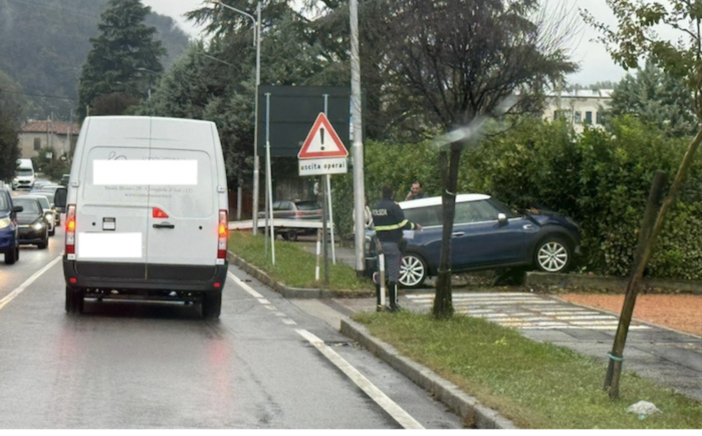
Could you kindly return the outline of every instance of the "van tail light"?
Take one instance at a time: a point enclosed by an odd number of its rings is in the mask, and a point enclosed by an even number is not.
[[[75,205],[68,205],[66,214],[65,231],[65,250],[66,254],[75,254],[75,241],[76,219],[76,210]]]
[[[225,210],[220,210],[219,213],[218,238],[218,244],[217,259],[226,259],[227,249],[227,244],[229,231],[228,226],[228,212]]]

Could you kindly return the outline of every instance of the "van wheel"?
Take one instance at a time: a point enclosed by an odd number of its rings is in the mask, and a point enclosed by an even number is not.
[[[284,234],[285,237],[283,238],[289,241],[297,241],[298,237],[298,234],[296,230],[290,230],[285,233]]]
[[[208,319],[218,319],[220,315],[221,311],[222,294],[221,290],[219,291],[211,292],[207,292],[203,293],[202,308],[202,312],[203,318]]]
[[[5,253],[4,258],[5,265],[6,264],[11,265],[15,263],[19,258],[19,249],[20,248],[16,247],[15,248]]]
[[[70,314],[77,313],[82,313],[84,308],[84,293],[83,289],[66,286],[65,295],[65,308],[66,312]]]

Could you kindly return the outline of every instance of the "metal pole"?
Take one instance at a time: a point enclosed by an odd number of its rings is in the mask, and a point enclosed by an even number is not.
[[[354,209],[357,218],[354,225],[355,241],[356,272],[359,277],[363,275],[365,267],[364,249],[365,237],[364,213],[365,205],[364,170],[364,164],[362,134],[361,82],[358,25],[358,0],[350,0],[351,56],[351,90],[353,133],[352,145],[353,175]]]
[[[270,143],[270,100],[271,94],[266,92],[266,176],[267,182],[268,206],[270,225],[272,264],[275,265],[275,231],[273,218],[274,214],[273,209],[272,181],[271,166]]]
[[[256,67],[255,110],[254,149],[253,194],[252,214],[253,234],[257,236],[258,224],[259,196],[259,184],[260,162],[258,154],[258,129],[259,97],[260,75],[260,65],[261,29],[261,3],[259,2],[257,6],[257,18],[255,22],[256,42]]]
[[[327,192],[327,196],[324,201],[328,201],[328,206],[330,226],[331,247],[332,259],[332,263],[336,265],[335,248],[335,242],[334,227],[331,190],[330,174],[325,175],[325,180]],[[328,116],[328,94],[324,94],[324,114]]]

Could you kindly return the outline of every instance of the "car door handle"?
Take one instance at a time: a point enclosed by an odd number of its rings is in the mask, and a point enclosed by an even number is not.
[[[160,228],[173,229],[176,227],[172,224],[153,224],[153,228]]]
[[[451,234],[453,238],[460,237],[464,236],[466,234],[463,232],[456,232]]]

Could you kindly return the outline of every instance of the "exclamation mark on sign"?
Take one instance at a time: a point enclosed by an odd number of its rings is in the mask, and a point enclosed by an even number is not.
[[[323,151],[325,150],[324,143],[324,135],[325,131],[324,128],[320,128],[320,132],[321,150]]]

